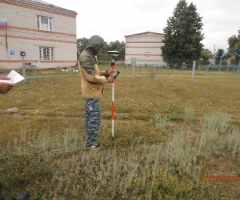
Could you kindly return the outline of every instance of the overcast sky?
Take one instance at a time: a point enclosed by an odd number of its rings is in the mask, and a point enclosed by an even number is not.
[[[100,35],[107,43],[116,41],[117,40],[125,42],[125,36],[127,35],[149,31],[163,33],[163,29],[167,24],[167,19],[173,15],[173,12],[180,0],[77,0],[43,0],[46,2],[57,6],[75,11],[78,13],[77,18],[77,38],[89,38],[93,35]],[[228,48],[228,38],[234,35],[238,36],[238,30],[240,30],[240,0],[195,0],[189,1],[187,0],[188,5],[192,2],[196,6],[198,14],[202,17],[203,27],[203,31],[205,38],[202,42],[206,48],[213,52],[214,50],[214,44],[216,50],[220,48],[224,50]]]

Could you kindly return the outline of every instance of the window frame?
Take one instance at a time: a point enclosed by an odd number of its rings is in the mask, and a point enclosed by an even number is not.
[[[48,31],[52,31],[52,17],[49,17],[41,15],[37,15],[37,21],[38,29],[41,30]],[[41,21],[43,21],[43,18],[47,19],[47,24],[45,22],[45,24]],[[45,26],[47,25],[47,28],[44,28],[44,24]]]
[[[40,61],[53,61],[54,59],[54,47],[39,46],[39,53]],[[48,55],[44,55],[44,49],[48,49]]]

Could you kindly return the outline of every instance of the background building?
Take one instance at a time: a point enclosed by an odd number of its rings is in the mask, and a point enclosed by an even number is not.
[[[36,65],[38,69],[45,68],[66,67],[76,65],[77,56],[76,33],[76,20],[77,12],[58,7],[41,0],[0,0],[0,69],[19,69],[22,64],[22,59],[21,52],[25,52],[24,61]]]
[[[160,66],[165,65],[162,58],[161,53],[162,55],[161,47],[165,44],[161,41],[164,39],[164,34],[160,33],[150,32],[145,32],[141,33],[135,34],[125,36],[125,64],[131,64],[131,58],[135,58],[136,60],[136,65],[155,65]]]

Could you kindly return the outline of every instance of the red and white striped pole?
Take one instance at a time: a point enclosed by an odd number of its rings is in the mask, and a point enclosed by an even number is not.
[[[114,81],[113,79],[112,86],[112,137],[114,137]],[[108,51],[108,54],[112,55],[111,68],[113,71],[115,71],[115,66],[114,56],[118,56],[119,52],[118,54],[118,51]],[[116,75],[115,72],[114,72],[113,76],[114,80],[118,75],[119,73],[117,70],[116,74],[117,73]]]
[[[114,80],[112,83],[112,137],[114,137]],[[111,68],[114,72],[115,68],[115,63],[114,58],[112,58],[111,64]]]

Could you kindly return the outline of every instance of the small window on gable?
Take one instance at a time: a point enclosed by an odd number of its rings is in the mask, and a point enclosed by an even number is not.
[[[53,18],[39,15],[37,16],[38,28],[40,30],[44,30],[51,31],[52,29],[52,19]]]

